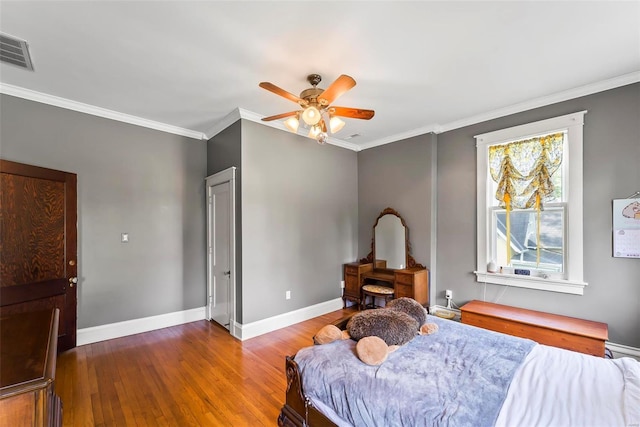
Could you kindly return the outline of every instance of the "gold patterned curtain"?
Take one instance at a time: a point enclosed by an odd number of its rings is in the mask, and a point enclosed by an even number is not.
[[[511,209],[527,209],[535,207],[538,215],[537,228],[537,264],[540,260],[540,212],[543,207],[543,202],[553,199],[554,187],[551,177],[561,165],[564,139],[564,133],[557,133],[489,147],[489,168],[492,179],[498,184],[495,197],[500,202],[500,206],[506,209],[507,261],[511,263],[511,251],[510,214]]]

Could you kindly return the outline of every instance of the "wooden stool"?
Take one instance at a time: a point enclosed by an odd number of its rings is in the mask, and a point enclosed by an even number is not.
[[[385,302],[385,305],[394,298],[394,289],[390,287],[377,285],[363,285],[361,291],[361,308],[364,309],[368,307],[366,303],[366,296],[372,296],[372,301],[369,308],[378,308],[382,306],[375,306],[375,301],[376,297],[384,298]]]

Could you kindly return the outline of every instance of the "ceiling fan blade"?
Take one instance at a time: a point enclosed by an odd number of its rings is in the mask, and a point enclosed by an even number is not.
[[[293,112],[289,112],[276,115],[262,118],[261,120],[264,121],[271,121],[292,116],[293,116],[299,113],[299,111],[291,111]]]
[[[320,104],[325,106],[330,104],[336,99],[344,93],[349,90],[356,85],[355,81],[352,77],[343,74],[336,79],[327,89],[318,96],[318,101]]]
[[[328,109],[331,115],[344,117],[351,118],[369,120],[374,116],[375,112],[374,110],[363,109],[343,107],[332,107]]]
[[[258,85],[262,88],[288,99],[301,105],[306,105],[308,102],[295,95],[271,83],[267,82],[262,82]]]

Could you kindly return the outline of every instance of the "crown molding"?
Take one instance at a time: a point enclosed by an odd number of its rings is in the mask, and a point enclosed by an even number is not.
[[[210,139],[240,119],[248,120],[259,124],[265,126],[280,130],[289,133],[291,133],[284,125],[282,121],[270,121],[268,122],[262,121],[263,116],[248,110],[240,108],[236,108],[221,120],[205,132],[205,137],[208,141]],[[331,137],[329,137],[327,143],[333,145],[348,149],[355,151],[360,151],[361,147],[355,144],[346,142],[342,140]],[[297,131],[297,135],[310,139],[303,132]]]
[[[357,152],[363,150],[399,141],[428,133],[441,133],[533,109],[581,97],[635,83],[640,82],[640,71],[631,73],[531,100],[488,112],[440,125],[436,123],[379,139],[361,145],[352,143],[332,137],[328,138],[328,144],[337,146]],[[204,133],[174,126],[114,111],[19,87],[4,83],[0,83],[0,93],[80,112],[156,130],[200,140],[208,140],[238,120],[244,119],[290,133],[281,121],[265,122],[261,120],[263,116],[241,108],[236,108],[221,120],[217,122]],[[299,130],[298,135],[307,138],[307,135]]]
[[[31,90],[4,83],[0,83],[0,93],[45,104],[92,115],[160,131],[199,140],[203,139],[204,133],[174,126],[103,108]]]
[[[412,130],[376,140],[370,142],[365,144],[360,145],[360,149],[363,150],[403,140],[417,136],[424,135],[430,133],[440,133],[440,126],[436,124],[433,124],[418,128]]]
[[[216,135],[221,132],[225,129],[230,126],[238,120],[241,119],[240,109],[236,108],[229,113],[222,119],[216,122],[208,129],[204,133],[204,139],[208,141]]]
[[[422,134],[432,132],[437,134],[461,128],[483,122],[545,106],[616,88],[635,83],[640,82],[640,71],[638,71],[591,84],[585,85],[550,95],[530,100],[499,109],[444,124],[434,124],[369,142],[359,147],[362,150],[398,141]]]
[[[550,95],[515,104],[507,107],[455,121],[442,125],[439,133],[456,129],[498,118],[545,106],[581,97],[635,83],[640,82],[640,71],[627,74],[591,84],[585,85]]]
[[[361,151],[362,147],[356,144],[350,143],[343,140],[338,139],[331,137],[329,137],[327,143],[333,145],[337,146],[357,152]],[[305,135],[301,135],[305,137],[307,136]]]

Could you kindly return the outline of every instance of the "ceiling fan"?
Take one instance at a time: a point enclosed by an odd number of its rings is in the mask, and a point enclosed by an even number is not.
[[[301,119],[310,130],[308,136],[316,139],[318,143],[325,144],[328,138],[327,129],[333,135],[344,127],[345,123],[340,117],[370,120],[376,113],[372,110],[344,107],[330,106],[336,99],[356,85],[355,79],[347,75],[341,75],[326,89],[316,87],[323,80],[319,74],[309,74],[306,79],[313,86],[302,91],[299,97],[269,82],[261,82],[259,86],[298,104],[302,109],[263,118],[262,121],[270,121],[288,118],[284,123],[288,130],[297,133]]]

